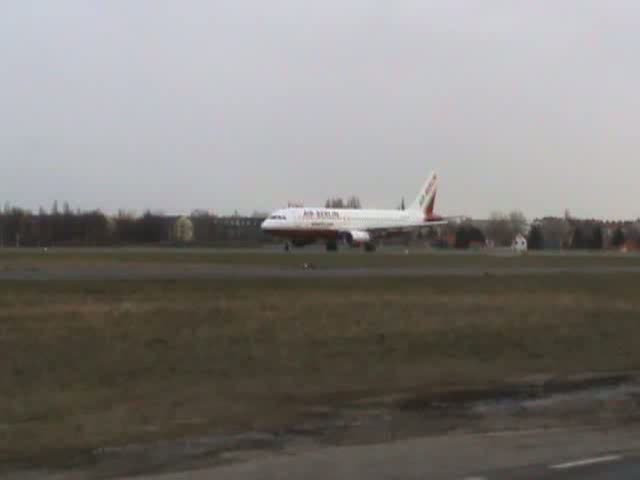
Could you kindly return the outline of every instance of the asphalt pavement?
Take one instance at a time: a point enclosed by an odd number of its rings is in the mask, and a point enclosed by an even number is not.
[[[332,447],[307,451],[287,451],[280,455],[262,456],[233,463],[194,470],[146,476],[155,480],[291,480],[295,479],[316,480],[441,480],[636,480],[640,479],[640,427],[625,427],[612,429],[557,429],[476,434],[455,434],[406,440],[384,444]]]
[[[188,265],[156,263],[152,264],[122,264],[85,266],[69,265],[48,265],[35,267],[11,266],[0,269],[0,280],[18,280],[35,281],[70,280],[185,279],[270,278],[300,279],[305,278],[339,278],[392,277],[455,276],[501,276],[571,274],[593,275],[627,273],[640,273],[640,266],[529,267],[524,267],[488,268],[474,265],[459,267],[394,267],[322,268],[306,269],[302,264],[298,267],[203,264],[192,264]]]
[[[503,471],[497,471],[463,477],[463,480],[605,480],[640,480],[640,458],[637,454],[629,455],[614,453],[603,454],[603,455],[572,459],[565,462],[546,465],[535,465]]]

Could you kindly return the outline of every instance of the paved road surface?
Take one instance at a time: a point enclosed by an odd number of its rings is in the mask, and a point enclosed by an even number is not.
[[[561,430],[520,432],[482,435],[450,435],[402,441],[388,444],[328,448],[306,452],[296,452],[220,467],[145,477],[157,480],[206,480],[214,479],[237,480],[291,480],[295,479],[316,480],[434,480],[525,480],[592,480],[609,479],[640,480],[640,427],[615,430]]]
[[[640,479],[640,426],[612,429],[573,429],[539,430],[482,434],[453,434],[436,437],[427,437],[384,444],[287,450],[279,454],[252,452],[229,453],[226,460],[246,460],[221,466],[207,464],[170,466],[181,471],[124,477],[111,475],[106,470],[59,473],[25,472],[4,475],[5,480],[66,480],[120,478],[135,480],[142,478],[156,480],[354,480],[634,480]]]
[[[556,464],[532,466],[504,471],[490,472],[485,474],[463,477],[463,480],[595,480],[635,480],[640,479],[640,458],[637,454],[629,456],[615,453],[610,454],[574,459],[570,461]]]
[[[414,277],[451,275],[455,276],[518,275],[578,274],[591,275],[623,273],[640,273],[640,266],[596,266],[574,267],[525,267],[487,268],[479,266],[457,267],[391,267],[333,268],[306,270],[302,268],[239,265],[235,266],[210,264],[192,264],[188,265],[172,264],[114,264],[116,265],[72,266],[55,265],[35,267],[13,267],[0,269],[0,280],[114,280],[137,279],[208,279],[231,278],[311,278]]]

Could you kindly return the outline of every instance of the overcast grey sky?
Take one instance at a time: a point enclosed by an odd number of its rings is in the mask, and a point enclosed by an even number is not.
[[[491,211],[520,208],[528,215],[561,214],[568,207],[575,216],[640,217],[640,1],[543,0],[517,1],[282,0],[102,0],[4,0],[0,7],[0,201],[33,208],[67,200],[74,206],[106,210],[155,208],[174,213],[203,207],[221,212],[264,210],[285,206],[288,200],[317,206],[329,195],[359,194],[365,207],[396,207],[403,195],[410,201],[431,169],[439,171],[441,183],[437,207],[440,213],[485,216]]]

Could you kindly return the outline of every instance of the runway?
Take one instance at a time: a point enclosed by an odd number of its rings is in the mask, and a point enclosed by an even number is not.
[[[374,445],[334,447],[306,452],[292,452],[288,454],[251,460],[225,466],[147,476],[156,480],[202,480],[206,479],[245,480],[270,479],[286,480],[303,478],[313,480],[331,478],[337,480],[568,480],[637,480],[640,476],[640,433],[637,428],[612,430],[546,430],[463,435],[456,434]]]
[[[640,478],[640,456],[636,453],[630,456],[626,456],[622,454],[614,453],[575,459],[561,463],[545,465],[531,466],[504,471],[491,472],[481,475],[467,476],[462,480],[578,480],[601,480],[605,479],[612,480],[635,480]]]
[[[435,437],[428,437],[383,444],[336,447],[309,450],[303,447],[279,454],[261,455],[257,451],[252,453],[252,458],[229,452],[222,463],[198,465],[177,464],[174,471],[146,472],[142,475],[123,476],[108,470],[69,470],[62,472],[35,470],[6,473],[6,480],[47,480],[112,479],[136,480],[140,478],[160,480],[308,480],[433,480],[637,480],[640,476],[640,431],[636,427],[609,430],[563,429],[487,433],[483,434],[454,434]]]
[[[478,277],[487,276],[524,276],[574,274],[579,275],[640,274],[640,266],[615,266],[533,267],[514,266],[510,267],[457,266],[445,267],[438,266],[400,267],[364,267],[324,268],[320,265],[315,265],[309,268],[302,264],[298,267],[284,266],[262,266],[242,265],[154,263],[127,263],[121,264],[111,263],[102,265],[75,265],[57,264],[33,266],[15,265],[0,267],[0,281],[108,280],[152,280],[175,279],[230,279],[273,278],[292,279],[413,277],[452,276]]]

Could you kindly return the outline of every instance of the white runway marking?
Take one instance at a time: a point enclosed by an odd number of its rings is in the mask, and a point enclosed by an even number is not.
[[[575,461],[564,463],[550,466],[549,468],[559,470],[574,468],[592,465],[601,463],[605,463],[617,461],[621,460],[623,456],[617,455],[607,455],[609,456],[596,457],[583,459]]]

